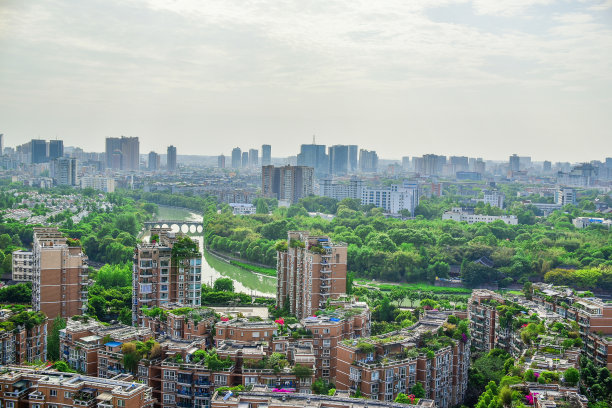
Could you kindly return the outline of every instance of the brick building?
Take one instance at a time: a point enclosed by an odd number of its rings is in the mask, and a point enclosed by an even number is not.
[[[0,323],[2,327],[0,330],[0,364],[4,365],[13,364],[23,364],[27,362],[41,361],[45,361],[47,357],[47,318],[40,312],[27,311],[29,324],[27,325],[22,323],[22,318],[17,319],[18,310],[2,309],[0,312]],[[28,328],[31,324],[32,328]]]

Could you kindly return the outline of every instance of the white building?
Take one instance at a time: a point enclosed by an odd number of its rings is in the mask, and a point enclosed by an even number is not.
[[[488,203],[491,207],[496,207],[502,209],[504,206],[505,195],[497,190],[488,190],[484,192],[484,197],[483,201],[485,205],[485,207]]]
[[[320,181],[319,186],[319,194],[325,197],[329,197],[340,201],[347,198],[356,199],[362,199],[363,181],[355,177],[354,177],[347,183],[342,183],[334,182],[331,178],[327,178]]]
[[[115,182],[114,178],[101,176],[84,176],[80,178],[80,186],[82,189],[87,188],[92,188],[96,190],[111,193],[115,191]]]
[[[603,225],[610,229],[612,225],[612,220],[601,218],[579,217],[576,218],[571,221],[575,227],[580,229],[588,227],[592,224],[596,224]]]
[[[32,251],[25,251],[20,250],[12,252],[12,280],[21,282],[32,281],[33,273],[33,266],[34,260]]]
[[[361,200],[362,205],[368,205],[372,204],[377,207],[382,208],[388,213],[394,214],[398,214],[403,210],[409,210],[412,215],[414,215],[414,211],[419,202],[419,187],[417,183],[408,183],[406,182],[401,185],[393,185],[389,188],[377,189],[363,189]]]
[[[575,189],[571,188],[561,187],[555,191],[555,203],[562,206],[569,204],[576,205],[576,194]]]
[[[453,220],[459,222],[466,222],[469,224],[477,223],[478,222],[491,223],[500,220],[509,225],[518,225],[518,220],[515,215],[505,216],[492,216],[479,214],[475,214],[471,212],[465,211],[460,208],[454,208],[450,211],[446,211],[442,216],[442,220]]]
[[[241,203],[231,203],[228,205],[232,208],[234,216],[235,215],[251,215],[256,213],[256,208],[253,204]]]

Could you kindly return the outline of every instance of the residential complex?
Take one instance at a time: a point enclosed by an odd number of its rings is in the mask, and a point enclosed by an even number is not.
[[[271,165],[262,167],[262,176],[261,192],[264,197],[268,197],[275,198],[288,204],[295,204],[301,199],[313,194],[314,178],[314,173],[313,168],[302,166],[290,166],[276,167]]]
[[[140,153],[139,148],[140,146],[138,137],[127,137],[123,136],[120,138],[106,138],[106,146],[105,155],[107,168],[115,170],[136,171],[140,170]]]
[[[87,267],[85,263],[86,257],[80,246],[64,237],[57,227],[51,228],[34,228],[34,238],[32,256],[33,263],[32,276],[32,305],[35,311],[41,311],[51,319],[59,316],[66,318],[84,313],[87,306],[87,294],[88,276]]]
[[[170,228],[151,228],[151,242],[139,244],[135,250],[134,256],[132,298],[133,298],[132,315],[133,321],[137,323],[139,310],[143,307],[153,307],[177,303],[187,306],[196,307],[200,305],[201,299],[201,254],[197,248],[197,243],[188,238],[173,233]]]
[[[31,363],[37,361],[45,361],[47,357],[47,320],[45,315],[40,312],[34,312],[18,306],[11,306],[11,309],[0,309],[0,364],[2,365]],[[27,317],[27,324],[24,324],[24,317]],[[26,316],[22,315],[26,312]]]
[[[12,252],[12,280],[19,282],[31,282],[33,278],[34,259],[32,251],[17,250]]]
[[[361,200],[363,188],[363,181],[356,177],[352,177],[348,182],[341,182],[335,181],[331,178],[325,178],[320,181],[319,188],[319,195],[335,199],[339,201],[348,198]]]
[[[328,300],[336,299],[346,294],[347,254],[347,244],[333,244],[327,236],[311,236],[305,231],[288,231],[287,247],[277,251],[277,274],[278,278],[276,302],[279,308],[288,306],[291,313],[299,319],[311,316],[318,310],[324,308]]]

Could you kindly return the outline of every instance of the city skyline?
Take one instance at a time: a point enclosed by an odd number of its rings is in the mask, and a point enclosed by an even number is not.
[[[10,146],[35,138],[62,138],[68,146],[81,143],[85,150],[103,151],[104,137],[135,136],[143,140],[142,151],[157,150],[170,138],[180,151],[211,155],[226,154],[236,145],[247,146],[254,137],[275,146],[275,157],[295,154],[300,143],[287,144],[287,137],[308,143],[314,133],[321,144],[358,144],[388,159],[431,152],[502,159],[515,152],[542,160],[591,161],[594,147],[606,146],[612,122],[610,93],[612,81],[612,2],[592,0],[577,3],[519,0],[497,3],[478,0],[457,2],[437,1],[355,3],[340,0],[317,4],[256,2],[248,5],[212,4],[203,9],[198,1],[145,1],[72,3],[63,1],[5,2],[0,9],[5,24],[0,30],[0,86],[0,124]]]

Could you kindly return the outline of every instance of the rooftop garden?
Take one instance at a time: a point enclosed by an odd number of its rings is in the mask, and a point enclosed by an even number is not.
[[[250,369],[268,369],[272,370],[277,373],[289,366],[289,362],[287,361],[286,356],[280,353],[274,353],[270,356],[259,360],[246,359],[243,364],[243,368]]]
[[[164,310],[156,306],[152,308],[148,308],[147,306],[142,306],[141,311],[145,316],[152,317],[152,318],[159,317],[161,321],[166,321],[167,319],[167,311]]]
[[[182,236],[173,244],[172,249],[172,259],[178,259],[191,258],[199,256],[198,243],[187,236]]]
[[[11,309],[13,313],[6,321],[0,322],[0,332],[15,330],[17,327],[22,326],[29,330],[36,326],[45,322],[46,316],[41,312],[35,312],[30,310],[26,310],[24,305],[13,305],[16,306],[12,308],[3,306],[3,308]]]

